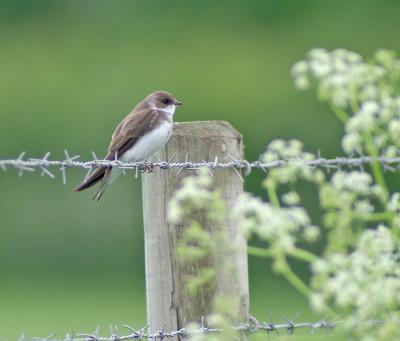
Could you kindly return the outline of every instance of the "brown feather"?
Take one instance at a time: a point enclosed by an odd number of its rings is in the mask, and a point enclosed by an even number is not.
[[[108,154],[105,159],[110,160],[118,159],[128,150],[134,146],[134,145],[140,137],[153,127],[159,115],[158,111],[150,109],[143,109],[139,111],[132,111],[117,127],[112,136],[112,140],[108,149]],[[100,181],[103,181],[96,193],[92,200],[99,200],[108,186],[109,176],[110,176],[112,167],[102,167],[97,169],[83,182],[74,190],[78,192],[82,191],[91,187]]]
[[[99,201],[108,187],[111,174],[111,168],[107,168],[105,171],[104,176],[101,183],[99,187],[92,198],[92,202],[94,200]]]
[[[100,167],[102,168],[97,168],[93,173],[78,186],[74,189],[74,191],[79,192],[91,187],[95,184],[102,180],[107,167]]]
[[[108,149],[108,154],[106,159],[115,159],[115,155],[116,153],[119,159],[123,154],[133,146],[139,138],[148,132],[152,128],[160,113],[156,110],[148,109],[143,109],[139,111],[132,111],[117,127],[112,136],[112,139]]]

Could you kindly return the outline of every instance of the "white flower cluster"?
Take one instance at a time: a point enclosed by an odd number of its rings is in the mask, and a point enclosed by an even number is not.
[[[398,192],[392,194],[389,201],[387,205],[387,208],[388,212],[393,214],[393,224],[395,228],[400,230],[400,193]]]
[[[359,238],[354,251],[350,254],[336,253],[330,254],[314,262],[312,267],[314,274],[313,283],[314,293],[311,297],[311,305],[319,311],[324,311],[329,303],[333,303],[338,307],[351,312],[345,321],[347,328],[360,331],[364,323],[369,328],[368,321],[379,319],[389,320],[396,317],[396,311],[400,311],[400,264],[394,239],[389,229],[381,225],[375,230],[365,230]]]
[[[379,100],[368,100],[361,104],[361,108],[346,122],[345,129],[346,133],[342,140],[342,147],[346,153],[356,152],[361,153],[362,151],[363,138],[367,135],[372,137],[375,148],[388,156],[393,157],[398,155],[398,148],[400,145],[400,97],[388,97],[383,97]]]
[[[356,96],[362,101],[369,99],[375,99],[379,96],[375,84],[379,82],[382,78],[386,76],[386,71],[385,67],[381,65],[365,63],[360,55],[353,52],[342,49],[337,49],[331,52],[321,48],[317,48],[311,50],[308,54],[306,60],[300,61],[294,64],[292,71],[296,87],[300,89],[308,89],[313,83],[317,83],[318,88],[318,92],[322,100],[328,101],[334,105],[343,109],[351,106],[355,96]]]
[[[304,208],[300,207],[295,207],[279,208],[261,200],[260,198],[251,196],[248,192],[240,197],[239,201],[232,211],[234,221],[236,221],[242,232],[248,239],[253,233],[269,243],[269,249],[278,252],[287,253],[293,250],[297,241],[301,237],[309,241],[313,241],[319,236],[319,228],[311,224],[310,218]]]
[[[387,206],[388,210],[394,213],[400,213],[400,193],[396,192],[397,193],[393,193],[389,201]]]
[[[223,219],[225,213],[224,204],[220,197],[219,193],[212,188],[213,181],[206,168],[201,168],[199,172],[198,176],[189,177],[185,178],[183,185],[180,189],[175,192],[173,197],[170,202],[168,212],[168,217],[169,221],[176,224],[181,223],[189,216],[192,211],[196,211],[203,210],[210,219],[220,220]]]
[[[333,175],[329,182],[325,183],[320,186],[319,194],[321,206],[325,212],[323,217],[324,225],[329,229],[327,241],[328,242],[327,249],[341,250],[345,252],[353,243],[355,239],[361,230],[368,227],[370,219],[375,212],[375,208],[374,204],[378,202],[384,202],[385,198],[382,188],[374,183],[370,174],[359,171],[343,172],[345,171],[337,171]]]
[[[359,171],[343,172],[345,171],[338,171],[334,173],[330,182],[335,189],[342,192],[351,192],[357,194],[364,195],[368,195],[372,194],[379,193],[379,187],[374,185],[371,175],[367,173]]]
[[[290,160],[291,162],[278,168],[273,168],[269,170],[267,181],[271,181],[280,184],[285,184],[298,180],[296,179],[312,180],[317,179],[322,180],[324,177],[323,173],[310,167],[305,165],[303,161],[315,160],[315,156],[311,153],[305,152],[303,150],[303,142],[296,140],[285,141],[280,139],[276,139],[269,144],[266,151],[261,158],[264,163],[269,163],[280,160]]]
[[[292,73],[296,86],[301,89],[307,89],[315,84],[321,99],[330,103],[333,107],[343,111],[347,117],[346,109],[350,109],[355,114],[346,121],[346,133],[342,141],[342,147],[346,153],[363,152],[363,142],[367,135],[371,137],[376,148],[388,156],[394,156],[398,154],[397,149],[400,145],[400,97],[398,97],[398,90],[400,83],[400,62],[392,51],[382,50],[378,51],[371,62],[365,62],[359,54],[342,49],[338,49],[331,52],[324,49],[313,49],[308,54],[306,60],[297,62],[292,69]]]
[[[359,171],[343,172],[345,171],[336,171],[333,175],[329,183],[322,185],[320,192],[321,205],[326,208],[338,207],[342,207],[350,205],[353,203],[358,203],[359,207],[373,206],[369,203],[368,199],[377,199],[384,200],[384,195],[382,188],[378,185],[374,184],[371,175],[367,173]],[[367,213],[362,210],[360,213]],[[368,212],[373,210],[367,209]]]
[[[342,238],[351,231],[351,224],[355,218],[361,218],[366,222],[369,215],[373,213],[375,209],[373,203],[376,200],[383,200],[384,194],[381,187],[374,184],[371,175],[367,173],[359,171],[354,171],[348,172],[338,171],[333,174],[331,181],[322,185],[319,192],[321,205],[327,212],[324,217],[324,221],[327,227],[338,230],[340,228],[344,229],[336,237]]]

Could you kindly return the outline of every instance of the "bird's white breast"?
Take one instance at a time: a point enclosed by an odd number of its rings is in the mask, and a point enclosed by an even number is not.
[[[139,138],[135,145],[125,152],[121,159],[124,162],[130,162],[141,161],[146,159],[161,149],[167,142],[171,134],[172,130],[172,124],[169,122],[163,122],[156,128],[150,131],[144,135]]]

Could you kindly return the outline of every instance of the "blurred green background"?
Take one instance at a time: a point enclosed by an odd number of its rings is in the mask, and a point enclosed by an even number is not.
[[[244,135],[247,159],[254,160],[269,141],[275,138],[300,138],[311,151],[321,150],[325,157],[341,154],[339,143],[343,128],[324,105],[319,104],[312,92],[299,93],[293,87],[289,72],[292,64],[302,58],[311,47],[348,48],[369,56],[379,47],[399,50],[399,24],[400,4],[397,0],[375,1],[260,0],[236,1],[176,1],[88,0],[84,1],[0,0],[0,158],[12,158],[25,150],[30,157],[38,157],[51,150],[53,158],[62,158],[64,149],[85,159],[91,159],[91,151],[103,156],[114,128],[124,115],[149,92],[159,89],[171,90],[185,104],[176,114],[176,121],[227,120]],[[61,336],[70,331],[92,332],[99,324],[107,334],[109,324],[130,324],[138,328],[145,324],[145,293],[140,181],[131,174],[119,179],[100,203],[90,202],[91,193],[76,194],[71,190],[85,176],[85,170],[69,170],[67,186],[62,185],[60,174],[57,179],[41,178],[38,172],[18,177],[16,171],[0,172],[0,340],[14,340],[22,334],[45,336],[54,332]],[[299,314],[298,320],[318,319],[309,309],[306,300],[270,269],[270,263],[250,258],[251,312],[260,319],[267,319],[270,312],[276,323]],[[260,195],[261,173],[254,172],[246,181],[247,189]],[[326,339],[324,332],[299,337],[295,339]],[[306,270],[299,265],[295,268],[305,278]]]

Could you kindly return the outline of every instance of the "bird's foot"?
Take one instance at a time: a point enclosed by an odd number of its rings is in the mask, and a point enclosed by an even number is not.
[[[154,164],[152,163],[151,163],[146,166],[146,170],[149,174],[150,173],[154,170]]]
[[[148,163],[146,162],[143,167],[143,173],[151,173],[154,169],[154,164],[150,162],[151,163]]]

